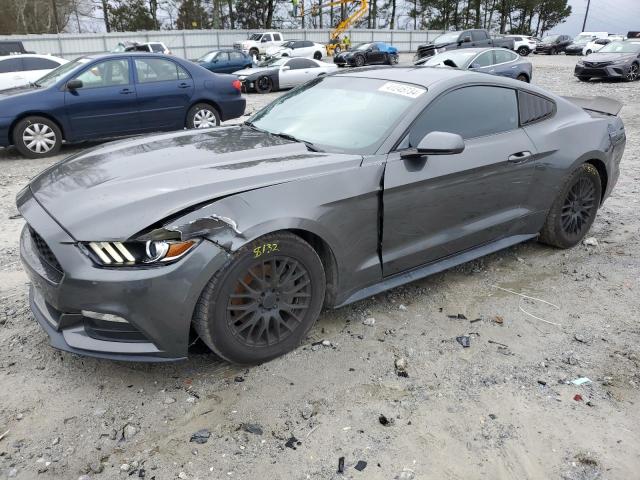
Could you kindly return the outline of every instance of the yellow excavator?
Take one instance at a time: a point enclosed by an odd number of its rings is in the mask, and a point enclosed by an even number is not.
[[[331,7],[355,3],[359,4],[358,8],[350,15],[339,23],[330,33],[329,43],[326,46],[327,54],[331,56],[335,53],[339,53],[344,50],[348,49],[350,45],[350,40],[345,41],[343,34],[347,30],[358,20],[366,14],[368,9],[368,0],[335,0],[313,5],[310,13],[315,16],[321,9]],[[302,1],[300,12],[301,16],[305,16],[304,1]]]

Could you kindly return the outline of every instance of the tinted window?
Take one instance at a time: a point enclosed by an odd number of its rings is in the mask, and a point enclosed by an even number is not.
[[[514,41],[521,41],[524,39],[521,37],[513,37],[514,39]]]
[[[526,92],[520,91],[518,95],[520,119],[520,124],[524,126],[551,117],[555,111],[555,104],[551,100]]]
[[[229,54],[226,52],[219,52],[215,58],[220,62],[227,62],[229,58]]]
[[[151,44],[150,45],[151,49],[153,52],[160,53],[164,52],[164,48],[161,44],[155,43]]]
[[[409,136],[410,147],[416,147],[425,135],[433,131],[442,131],[460,134],[463,138],[467,139],[509,131],[518,128],[518,105],[515,91],[508,88],[481,86],[472,86],[458,89],[443,95],[430,104],[420,115],[411,129]]]
[[[487,51],[478,56],[472,63],[473,68],[487,67],[493,64],[493,55],[492,51]]]
[[[297,58],[289,61],[286,65],[290,67],[291,70],[311,68],[317,67],[316,63],[310,60],[302,58]]]
[[[274,40],[279,41],[283,40],[282,39],[280,34],[276,33],[275,35],[274,33]]]
[[[270,34],[266,34],[262,37],[261,41],[266,42],[272,41],[272,38]]]
[[[472,38],[472,40],[477,41],[486,40],[487,38],[485,32],[479,31],[473,31],[471,32]]]
[[[135,59],[135,65],[139,83],[147,83],[163,81],[174,81],[180,79],[189,78],[189,75],[180,67],[175,63],[168,60],[156,58],[152,58],[148,59]]]
[[[229,52],[229,56],[231,60],[244,60],[245,56],[241,53],[236,51],[231,51],[233,52]]]
[[[129,64],[127,60],[110,60],[95,64],[75,78],[83,82],[83,89],[104,87],[121,85],[125,85],[129,84]]]
[[[60,65],[58,62],[49,59],[29,57],[25,57],[23,59],[24,71],[39,70],[48,70],[56,68]]]
[[[18,58],[12,58],[0,61],[0,73],[5,73],[21,71],[23,70],[22,59]]]
[[[510,51],[505,49],[500,49],[502,50],[494,50],[495,59],[495,63],[497,64],[502,63],[509,62],[516,59],[517,58],[516,54]]]
[[[313,42],[309,41],[306,41],[302,42],[304,47],[313,47]]]

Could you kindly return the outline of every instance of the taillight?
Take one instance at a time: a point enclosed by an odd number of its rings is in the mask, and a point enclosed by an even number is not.
[[[232,83],[232,85],[236,90],[241,91],[242,87],[242,85],[240,81],[236,79]]]

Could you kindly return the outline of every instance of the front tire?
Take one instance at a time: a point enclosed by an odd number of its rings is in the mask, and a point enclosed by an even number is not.
[[[555,48],[552,48],[551,50],[550,48],[549,55],[556,55],[557,53],[556,49]]]
[[[257,93],[262,94],[266,94],[272,92],[273,88],[273,83],[270,77],[266,76],[260,76],[255,82],[255,88]]]
[[[25,157],[32,159],[42,158],[54,155],[59,152],[62,142],[62,132],[56,123],[44,117],[35,116],[31,116],[23,119],[18,122],[13,129],[12,134],[13,143],[17,150]]]
[[[321,60],[322,58],[322,53],[320,51],[316,51],[314,54],[313,58],[316,60]]]
[[[354,60],[354,63],[355,67],[360,67],[364,66],[365,62],[365,60],[363,56],[361,55],[357,55]]]
[[[205,103],[199,103],[191,107],[187,115],[186,128],[191,129],[212,128],[220,125],[221,119],[215,107]]]
[[[193,324],[196,331],[205,343],[217,354],[229,362],[241,364],[259,364],[289,352],[300,344],[318,317],[324,302],[326,281],[322,262],[313,248],[297,236],[287,232],[265,235],[238,250],[212,278],[202,293],[194,313]]]
[[[592,164],[584,164],[573,171],[560,190],[549,212],[544,226],[540,235],[540,241],[549,245],[565,249],[577,245],[587,234],[595,219],[602,194],[602,188],[600,176],[597,169]]]
[[[628,71],[625,77],[627,81],[632,82],[637,80],[640,76],[640,68],[638,64],[633,62],[630,66]]]

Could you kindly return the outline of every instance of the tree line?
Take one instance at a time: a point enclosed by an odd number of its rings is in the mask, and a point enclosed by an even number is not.
[[[0,34],[155,30],[164,29],[245,29],[296,28],[331,28],[354,12],[360,6],[358,1],[347,1],[331,7],[323,6],[316,0],[1,0],[4,5],[0,17]],[[429,29],[444,30],[474,28],[485,28],[503,33],[542,35],[564,21],[572,12],[567,0],[370,0],[367,13],[351,28],[407,29]]]

